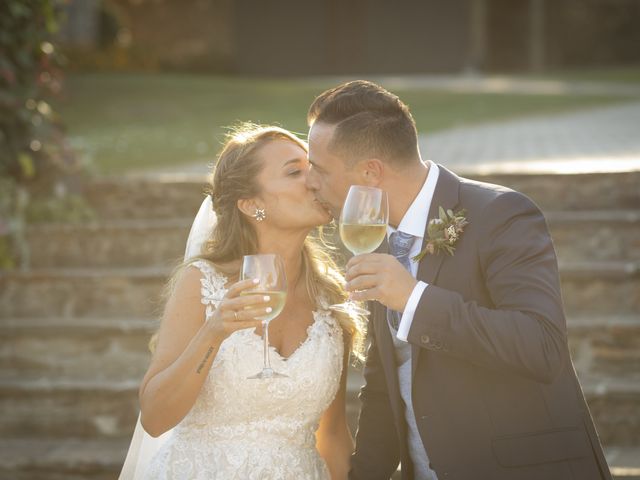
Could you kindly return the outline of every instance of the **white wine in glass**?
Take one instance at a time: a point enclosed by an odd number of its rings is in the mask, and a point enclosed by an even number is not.
[[[339,219],[339,232],[344,245],[355,255],[374,252],[379,246],[385,237],[388,223],[388,199],[385,191],[372,187],[352,185],[348,193]],[[368,310],[357,306],[353,301],[348,300],[347,302],[330,306],[331,309],[351,314],[368,315]]]
[[[344,223],[340,223],[339,228],[341,238],[346,247],[355,255],[372,252],[380,245],[386,234],[387,224],[367,224],[363,225],[359,224]]]
[[[282,378],[288,375],[274,371],[270,365],[268,329],[269,322],[281,313],[286,303],[287,287],[284,264],[280,256],[273,254],[262,254],[258,255],[244,255],[241,276],[241,280],[250,279],[257,279],[258,283],[253,289],[243,291],[241,295],[266,295],[270,296],[270,301],[265,303],[265,309],[271,308],[270,312],[255,317],[262,321],[263,339],[263,355],[264,361],[263,370],[247,378],[252,379]]]

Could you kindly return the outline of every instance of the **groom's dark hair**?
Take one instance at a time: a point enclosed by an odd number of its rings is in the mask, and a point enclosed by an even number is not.
[[[309,126],[317,122],[336,126],[329,147],[333,151],[349,159],[349,164],[365,158],[378,158],[395,166],[401,167],[415,162],[419,157],[415,122],[407,106],[398,97],[377,84],[362,79],[342,84],[324,92],[317,97],[309,108],[307,119]]]

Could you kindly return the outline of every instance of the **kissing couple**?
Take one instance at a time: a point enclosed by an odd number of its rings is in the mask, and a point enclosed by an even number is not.
[[[120,479],[186,480],[245,479],[389,479],[401,464],[402,480],[591,480],[611,478],[596,431],[570,359],[555,250],[543,214],[529,198],[511,189],[461,178],[444,167],[421,159],[415,123],[407,106],[397,96],[370,81],[352,81],[323,92],[310,106],[308,144],[283,128],[254,126],[232,134],[218,157],[211,188],[192,226],[184,262],[175,272],[160,327],[152,341],[153,357],[139,389],[141,414]],[[382,189],[388,198],[388,227],[377,251],[353,256],[341,272],[312,231],[338,217],[353,185]],[[355,443],[348,427],[345,409],[347,369],[351,358],[363,358],[365,383],[360,392],[361,409]],[[261,267],[246,273],[247,258],[258,255],[272,259],[286,278],[286,301],[276,302],[275,292],[255,292]],[[371,315],[329,308],[349,298],[369,308]],[[269,378],[254,378],[265,361]],[[277,314],[269,323],[268,336],[264,319]],[[365,354],[365,329],[369,340]]]

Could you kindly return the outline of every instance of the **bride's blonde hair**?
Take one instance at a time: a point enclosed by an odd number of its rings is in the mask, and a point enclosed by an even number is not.
[[[230,132],[217,160],[209,193],[213,201],[213,208],[217,217],[217,225],[211,236],[206,242],[200,255],[180,264],[169,281],[167,295],[171,292],[176,279],[182,269],[197,259],[203,259],[213,263],[217,270],[233,280],[239,277],[240,261],[244,255],[257,254],[258,242],[256,231],[252,224],[236,205],[239,199],[254,197],[261,192],[257,179],[264,163],[259,155],[260,149],[270,142],[277,140],[291,141],[307,152],[308,148],[306,143],[291,132],[276,126],[262,126],[248,123],[236,127]],[[302,249],[302,267],[307,291],[316,308],[322,307],[318,302],[323,297],[329,304],[340,303],[345,300],[344,279],[329,252],[330,248],[323,237],[321,228],[313,235],[308,235]],[[358,316],[353,317],[342,313],[335,313],[349,343],[351,352],[359,361],[364,358],[365,319]],[[150,350],[154,350],[157,339],[157,332],[150,341]]]

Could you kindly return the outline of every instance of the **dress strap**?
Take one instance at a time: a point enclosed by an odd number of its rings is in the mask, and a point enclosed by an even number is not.
[[[220,303],[226,292],[225,286],[227,279],[217,271],[211,263],[201,259],[191,262],[192,266],[200,270],[203,275],[200,280],[201,286],[201,303],[206,306],[206,320],[209,320]]]

